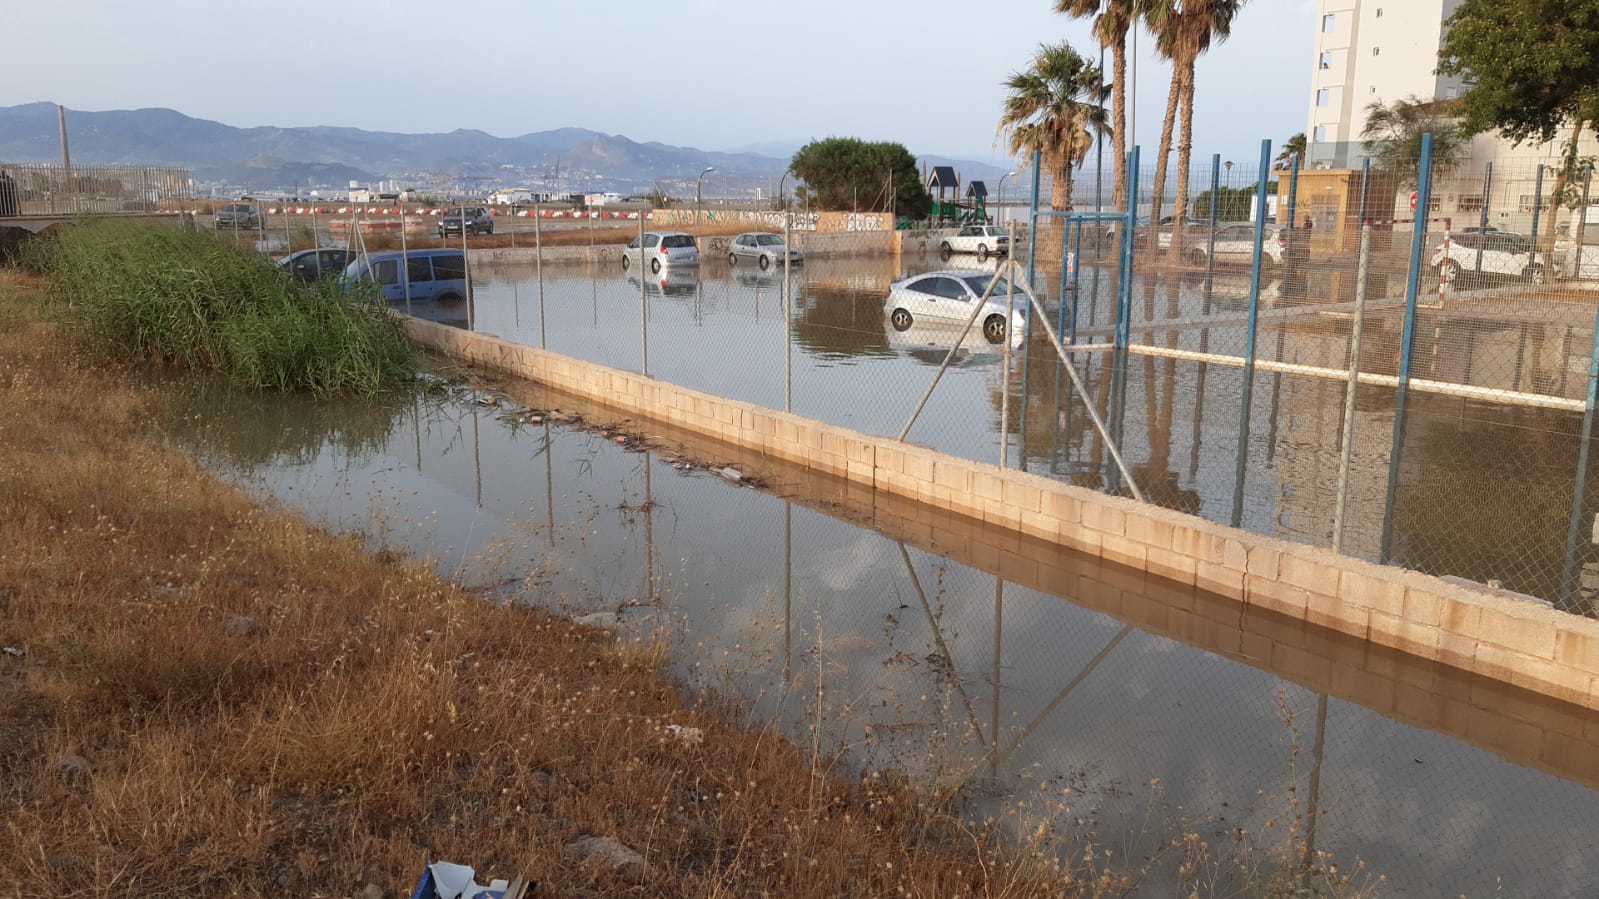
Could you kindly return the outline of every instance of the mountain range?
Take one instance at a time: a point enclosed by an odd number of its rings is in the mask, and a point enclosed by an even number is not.
[[[548,181],[553,171],[582,175],[579,180],[630,190],[647,187],[656,179],[693,179],[708,165],[735,181],[742,175],[753,185],[782,175],[788,159],[758,152],[719,152],[636,140],[570,126],[505,138],[462,128],[448,133],[406,134],[330,126],[241,128],[191,117],[165,107],[93,112],[68,110],[66,115],[71,159],[80,164],[164,165],[188,167],[197,180],[249,186],[259,189],[281,189],[394,179],[424,186],[425,182],[521,185]],[[47,163],[60,160],[57,106],[47,101],[0,108],[0,162]],[[966,179],[997,179],[1005,170],[988,164],[923,156],[924,165],[954,164]]]

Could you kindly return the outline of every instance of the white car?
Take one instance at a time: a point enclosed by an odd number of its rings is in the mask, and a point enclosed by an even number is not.
[[[635,238],[622,250],[621,263],[625,272],[635,261],[648,267],[651,272],[659,272],[663,267],[673,265],[698,265],[700,261],[699,251],[693,235],[681,232],[646,232],[642,237],[643,244],[641,252],[640,238]]]
[[[993,225],[969,225],[962,228],[956,235],[946,238],[940,245],[941,254],[946,257],[954,253],[974,253],[981,259],[986,259],[990,254],[1005,255],[1009,253],[1009,237],[1006,229]]]
[[[804,262],[803,252],[796,247],[786,247],[782,235],[763,232],[749,232],[738,236],[732,240],[729,246],[729,263],[736,266],[741,258],[754,258],[761,269],[766,269],[775,263],[782,264],[799,264]]]
[[[1543,284],[1546,278],[1545,263],[1542,255],[1537,253],[1529,236],[1517,233],[1493,231],[1483,232],[1471,231],[1450,235],[1447,248],[1442,242],[1433,251],[1431,263],[1445,282],[1453,283],[1463,274],[1474,277],[1523,280],[1535,284]]]
[[[971,317],[976,304],[996,275],[978,270],[949,270],[920,274],[892,283],[885,301],[885,313],[894,329],[902,332],[921,321],[940,321],[964,324]],[[1008,334],[1019,333],[1025,326],[1026,295],[1017,290],[1008,324],[1006,313],[1008,283],[1001,277],[976,320],[989,343],[1002,343]]]
[[[1252,265],[1254,248],[1254,224],[1246,222],[1217,223],[1215,238],[1215,263]],[[1183,252],[1184,261],[1195,266],[1207,266],[1210,255],[1210,225],[1206,223],[1189,223],[1185,228]],[[1262,245],[1262,261],[1264,266],[1281,265],[1287,242],[1278,227],[1267,224],[1264,229]],[[1162,249],[1170,246],[1171,232],[1167,229],[1159,235],[1158,244]]]

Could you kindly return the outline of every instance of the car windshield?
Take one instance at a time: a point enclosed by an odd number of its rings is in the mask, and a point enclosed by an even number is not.
[[[663,238],[662,245],[667,248],[691,248],[695,246],[694,240],[692,236],[684,234],[678,235],[670,235]]]
[[[984,275],[969,275],[963,279],[976,295],[981,296],[994,276]],[[1007,279],[999,278],[990,297],[1002,297],[1010,290]]]

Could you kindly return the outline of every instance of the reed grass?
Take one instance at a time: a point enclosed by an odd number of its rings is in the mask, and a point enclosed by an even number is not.
[[[335,282],[301,283],[264,260],[210,235],[157,225],[91,220],[63,230],[55,239],[30,242],[25,253],[31,266],[48,274],[59,318],[107,349],[172,368],[216,372],[237,384],[251,388],[372,397],[412,381],[416,354],[397,320],[380,304],[342,294]]]

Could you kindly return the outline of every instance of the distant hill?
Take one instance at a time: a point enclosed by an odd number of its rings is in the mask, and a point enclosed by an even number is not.
[[[787,168],[788,157],[752,152],[720,152],[639,141],[580,128],[562,128],[503,138],[470,128],[434,134],[402,134],[332,126],[239,128],[161,108],[92,112],[68,110],[67,119],[72,160],[86,164],[174,165],[191,168],[197,178],[269,189],[285,189],[392,178],[419,182],[431,177],[522,184],[558,170],[647,187],[653,179],[693,179],[707,166],[714,166],[724,179],[777,177]],[[0,108],[0,162],[55,162],[60,154],[56,104],[41,102]],[[965,178],[993,178],[1004,171],[983,164],[939,159],[939,164],[955,164]]]

